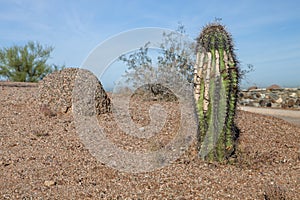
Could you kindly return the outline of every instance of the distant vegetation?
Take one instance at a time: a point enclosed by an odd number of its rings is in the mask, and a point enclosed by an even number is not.
[[[148,83],[153,82],[154,74],[159,75],[170,72],[171,70],[175,69],[191,83],[193,79],[193,67],[195,63],[195,48],[196,44],[193,40],[188,40],[185,36],[185,29],[183,25],[179,24],[176,32],[167,33],[163,33],[162,37],[163,41],[160,45],[160,54],[156,57],[157,63],[151,58],[151,53],[149,52],[149,48],[150,42],[147,43],[137,51],[130,54],[125,54],[120,56],[119,60],[126,64],[128,67],[128,69],[123,77],[127,78],[126,83],[131,84],[134,86],[141,85]]]
[[[23,82],[37,82],[48,74],[61,69],[65,67],[63,66],[59,67],[59,66],[53,64],[51,65],[47,64],[47,61],[50,57],[50,55],[54,48],[50,46],[44,46],[37,42],[30,41],[26,45],[22,46],[15,45],[11,47],[5,48],[0,49],[0,79],[5,79],[10,81]]]

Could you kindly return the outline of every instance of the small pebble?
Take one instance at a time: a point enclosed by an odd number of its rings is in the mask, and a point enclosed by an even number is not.
[[[48,187],[55,185],[56,185],[56,182],[54,181],[46,181],[45,180],[44,185]]]

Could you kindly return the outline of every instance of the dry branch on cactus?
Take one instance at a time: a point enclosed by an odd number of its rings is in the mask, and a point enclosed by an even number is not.
[[[236,137],[236,132],[234,122],[234,118],[236,106],[239,79],[238,62],[235,56],[231,36],[221,24],[214,23],[205,26],[197,40],[197,57],[194,72],[195,96],[199,121],[199,154],[203,159],[221,161],[229,157],[234,152]]]

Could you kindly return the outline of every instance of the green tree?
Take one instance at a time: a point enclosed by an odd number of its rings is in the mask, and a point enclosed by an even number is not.
[[[25,46],[19,46],[15,45],[11,47],[5,48],[0,49],[0,78],[5,78],[11,81],[24,82],[36,82],[40,80],[45,76],[50,73],[59,69],[58,65],[49,65],[46,63],[49,58],[52,51],[53,51],[53,47],[43,46],[39,43],[30,41]]]

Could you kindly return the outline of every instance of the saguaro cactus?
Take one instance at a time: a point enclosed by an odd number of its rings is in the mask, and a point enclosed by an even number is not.
[[[195,97],[196,101],[199,120],[199,156],[206,160],[215,161],[222,161],[226,159],[234,152],[237,133],[235,128],[234,121],[236,106],[239,79],[238,62],[235,57],[231,36],[221,24],[214,23],[205,26],[197,40],[197,58],[194,70]]]

